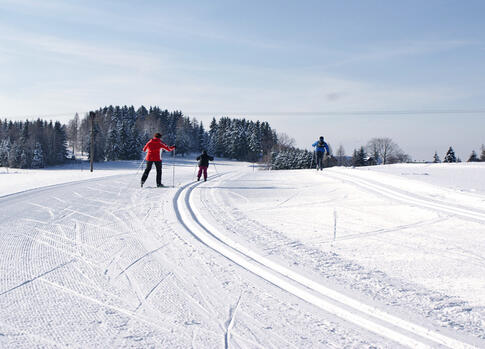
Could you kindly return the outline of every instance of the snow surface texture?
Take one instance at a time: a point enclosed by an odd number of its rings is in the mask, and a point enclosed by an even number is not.
[[[481,180],[485,174],[484,165],[455,167],[444,165],[379,166],[365,169],[334,168],[321,171],[256,171],[247,164],[219,160],[209,168],[209,182],[195,182],[194,162],[178,160],[175,168],[166,160],[162,179],[167,188],[155,188],[155,172],[151,173],[144,189],[139,189],[139,161],[108,164],[92,173],[78,168],[47,170],[0,170],[0,347],[16,348],[47,347],[277,348],[344,347],[485,347],[485,191]]]

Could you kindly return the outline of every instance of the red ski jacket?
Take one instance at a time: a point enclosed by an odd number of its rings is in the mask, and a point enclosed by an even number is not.
[[[172,151],[176,148],[172,146],[169,146],[164,143],[158,138],[152,138],[151,140],[147,142],[143,149],[144,152],[148,151],[146,156],[146,160],[149,161],[161,161],[160,150],[163,149],[168,151]]]

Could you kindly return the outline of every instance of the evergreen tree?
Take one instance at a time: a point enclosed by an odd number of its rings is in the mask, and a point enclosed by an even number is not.
[[[76,113],[73,119],[68,122],[68,124],[66,134],[67,140],[72,150],[72,156],[75,156],[75,152],[77,147],[78,142],[79,124],[79,115]]]
[[[251,122],[249,128],[249,145],[248,143],[249,148],[248,161],[258,161],[262,155],[261,133],[260,126],[260,122],[258,121],[255,123]]]
[[[59,121],[56,121],[54,125],[54,143],[55,163],[58,164],[62,163],[65,161],[67,153],[67,139],[66,135],[65,126],[62,126]]]
[[[29,157],[28,159],[27,151],[24,149],[22,149],[21,152],[20,162],[19,167],[23,169],[29,168],[30,166],[31,159]]]
[[[105,152],[107,161],[111,161],[118,160],[120,157],[119,137],[116,125],[113,126],[115,127],[110,128],[106,142],[106,147]]]
[[[441,161],[437,153],[437,151],[435,151],[435,153],[433,157],[433,163],[440,163]]]
[[[366,164],[366,157],[367,155],[365,151],[363,146],[361,146],[361,148],[359,150],[355,149],[353,154],[352,161],[353,166],[357,167],[360,166],[365,166]]]
[[[10,148],[11,148],[9,139],[3,139],[0,143],[0,166],[4,167],[8,167],[9,165],[9,158]]]
[[[204,129],[203,123],[201,122],[199,126],[197,131],[197,135],[198,147],[197,152],[199,152],[203,150],[207,150],[208,146],[208,139],[207,134]]]
[[[210,125],[209,129],[208,140],[208,149],[207,149],[210,154],[214,154],[216,153],[217,145],[217,132],[218,126],[217,122],[215,118],[213,118]]]
[[[480,161],[485,162],[485,145],[482,144],[481,149]]]
[[[33,152],[33,155],[31,163],[31,167],[34,168],[44,168],[44,157],[42,147],[40,143],[38,142],[36,142]]]
[[[443,162],[448,163],[453,163],[457,162],[457,160],[454,151],[450,145],[449,149],[446,154],[444,158]]]
[[[17,142],[14,142],[11,147],[8,157],[9,165],[9,167],[15,168],[19,168],[21,163],[22,151],[22,150],[20,146]]]
[[[473,150],[468,160],[466,161],[469,162],[479,162],[480,160],[477,155],[475,151]]]

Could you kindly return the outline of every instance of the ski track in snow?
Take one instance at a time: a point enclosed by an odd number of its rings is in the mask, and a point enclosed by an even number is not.
[[[453,348],[473,348],[474,346],[442,334],[437,328],[425,327],[406,321],[339,293],[313,281],[308,278],[270,260],[227,237],[219,232],[204,219],[202,214],[196,209],[190,196],[194,188],[201,184],[197,183],[183,188],[179,191],[177,202],[177,209],[180,213],[180,217],[190,231],[207,245],[240,265],[281,288],[346,320],[407,346],[415,348],[420,347],[427,347],[431,345],[443,345]],[[313,292],[307,292],[308,288]]]
[[[250,174],[241,167],[235,172],[222,172],[206,182],[191,182],[193,168],[179,169],[186,184],[179,189],[139,189],[132,177],[122,176],[52,186],[0,198],[0,267],[0,347],[15,348],[48,347],[99,347],[234,348],[370,347],[431,346],[467,347],[467,334],[484,335],[476,326],[484,319],[474,311],[468,311],[468,317],[461,312],[467,306],[465,302],[395,280],[376,270],[369,271],[334,254],[308,247],[305,243],[291,239],[251,218],[233,205],[234,198],[250,205],[254,201],[227,183]],[[459,209],[460,218],[481,221],[480,211],[415,197],[388,188],[372,187],[374,191],[385,191],[389,198],[403,200],[451,215],[450,209]],[[367,236],[375,240],[388,233],[436,223],[439,218],[429,218],[413,223],[367,232]],[[285,198],[274,205],[275,210],[298,205],[299,194],[288,187]],[[480,265],[484,258],[466,250],[455,250],[456,256],[465,255]],[[274,190],[278,185],[250,186],[242,184],[239,189]],[[418,308],[428,320],[409,324]],[[364,179],[350,179],[363,188],[371,187]],[[460,330],[455,339],[448,337],[454,334],[453,326]],[[394,316],[385,312],[396,308]]]
[[[337,174],[330,171],[325,175],[338,179],[350,182],[358,186],[399,201],[446,213],[459,216],[463,218],[470,219],[481,223],[485,223],[485,211],[481,211],[474,208],[466,207],[460,205],[419,196],[414,193],[408,193],[398,189],[394,188],[366,179],[355,176],[350,176],[341,172]]]
[[[201,201],[207,203],[206,208],[221,227],[232,233],[233,237],[244,235],[246,240],[257,244],[262,252],[266,250],[271,255],[278,254],[288,261],[299,261],[303,265],[309,265],[323,277],[333,279],[347,287],[356,288],[364,293],[369,293],[372,299],[379,299],[390,305],[402,307],[407,304],[412,305],[411,311],[418,309],[424,317],[436,318],[437,326],[444,326],[454,329],[466,330],[481,338],[485,338],[483,325],[484,319],[483,310],[477,307],[475,311],[465,302],[440,294],[435,291],[429,291],[402,281],[396,284],[394,280],[376,271],[370,272],[357,265],[352,266],[353,262],[343,260],[336,255],[330,254],[308,247],[301,243],[289,240],[280,233],[267,228],[248,218],[238,210],[231,207],[231,203],[226,201],[227,197],[220,195],[219,201],[213,196],[219,190],[201,190],[201,195],[209,192],[212,196],[203,195]],[[432,219],[415,224],[432,224],[436,219]],[[374,234],[387,232],[384,230],[371,233]],[[462,251],[467,256],[478,257]],[[405,306],[403,311],[410,312]],[[399,230],[399,226],[391,230]],[[355,283],[356,278],[361,282]],[[350,235],[350,239],[357,236]],[[346,236],[341,239],[346,240]],[[437,250],[432,252],[441,252]]]

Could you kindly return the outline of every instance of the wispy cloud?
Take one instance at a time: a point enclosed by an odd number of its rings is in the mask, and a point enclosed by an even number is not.
[[[0,42],[3,42],[6,47],[13,47],[14,49],[4,49],[5,53],[14,54],[19,46],[29,50],[42,51],[45,53],[44,58],[59,59],[59,55],[78,59],[83,61],[94,62],[108,66],[115,66],[129,68],[137,70],[149,70],[155,67],[163,66],[165,58],[161,54],[155,55],[138,51],[136,52],[125,49],[117,49],[81,41],[69,40],[62,38],[53,36],[29,33],[16,31],[12,31],[0,26]]]
[[[391,60],[397,58],[403,58],[413,56],[425,55],[454,50],[464,48],[462,47],[477,46],[480,42],[472,40],[449,40],[421,41],[415,40],[413,41],[400,41],[389,43],[384,43],[379,46],[374,45],[365,47],[359,51],[355,51],[342,53],[342,59],[333,63],[325,65],[323,68],[329,68],[359,63],[377,62]]]

